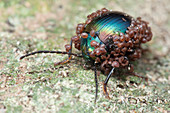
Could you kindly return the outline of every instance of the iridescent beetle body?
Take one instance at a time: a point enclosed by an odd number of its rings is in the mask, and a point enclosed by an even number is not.
[[[94,19],[86,26],[83,32],[85,32],[89,35],[88,36],[87,38],[81,38],[81,49],[82,53],[85,58],[90,58],[90,52],[94,50],[95,48],[90,46],[91,41],[95,41],[99,43],[99,45],[104,44],[106,43],[106,39],[111,35],[119,34],[121,31],[121,33],[125,33],[127,29],[128,26],[129,28],[131,21],[131,17],[129,16],[125,16],[125,13],[119,12],[112,12],[114,11],[106,13],[105,14]],[[95,31],[95,34],[93,38],[90,34],[91,29]],[[123,17],[126,21],[122,20]]]
[[[86,39],[82,38],[81,39],[81,48],[82,54],[85,59],[93,60],[94,59],[90,57],[90,52],[92,52],[95,48],[90,45],[92,44],[89,44],[93,41],[95,41],[99,43],[100,45],[104,43],[97,37],[93,37],[89,35],[91,34],[88,33],[88,37]]]
[[[137,19],[135,19],[125,13],[120,12],[110,11],[105,8],[102,9],[97,11],[87,16],[88,19],[87,19],[85,23],[81,23],[77,25],[76,31],[76,35],[71,38],[71,40],[70,44],[65,45],[66,51],[67,52],[55,51],[39,51],[24,55],[19,59],[23,59],[25,57],[39,53],[48,53],[67,54],[69,55],[68,59],[65,60],[54,64],[56,65],[54,66],[66,63],[73,57],[71,56],[79,56],[76,54],[72,53],[72,44],[74,44],[75,48],[76,48],[82,52],[82,57],[83,57],[88,60],[92,61],[95,68],[95,74],[96,92],[95,101],[96,101],[98,89],[97,72],[97,67],[100,67],[100,70],[104,72],[104,73],[108,75],[103,84],[103,90],[105,95],[109,98],[106,87],[110,77],[111,77],[112,73],[114,73],[114,69],[123,67],[129,70],[129,73],[133,75],[141,78],[145,78],[134,73],[133,66],[130,62],[140,58],[141,57],[142,49],[141,44],[150,41],[152,38],[152,34],[151,29],[148,25],[148,22],[143,21],[139,16]]]

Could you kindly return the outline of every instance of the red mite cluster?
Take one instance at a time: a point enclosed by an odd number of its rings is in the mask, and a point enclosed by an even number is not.
[[[100,67],[103,72],[105,72],[105,74],[108,74],[112,68],[113,67],[127,67],[129,66],[129,61],[133,61],[140,58],[141,56],[142,49],[141,47],[141,43],[145,43],[151,40],[152,38],[152,34],[151,29],[152,28],[148,27],[148,22],[143,21],[140,16],[136,19],[132,18],[131,24],[126,31],[126,34],[122,33],[115,33],[115,35],[111,35],[105,40],[105,44],[99,45],[99,43],[95,41],[93,41],[90,43],[92,47],[96,48],[90,53],[90,57],[93,58],[95,58],[95,62],[100,64]],[[84,30],[86,25],[88,25],[93,19],[106,13],[110,11],[105,8],[102,9],[97,11],[87,16],[88,20],[84,23],[78,24],[76,29],[76,33],[77,35],[72,37],[71,39],[77,49],[80,50],[80,41],[81,41],[80,37],[85,38],[89,37],[87,33],[83,33]],[[68,43],[65,47],[67,52],[71,49],[71,47]],[[90,34],[93,37],[95,35],[95,31],[91,29]],[[131,66],[131,70],[133,73],[133,65],[130,65]],[[123,18],[122,19],[123,21],[127,21]],[[107,47],[107,51],[106,49]]]
[[[85,23],[81,23],[77,25],[76,32],[77,35],[72,37],[71,39],[75,45],[75,48],[79,50],[80,50],[80,41],[81,41],[80,37],[87,38],[88,36],[88,34],[86,33],[82,33],[84,30],[86,25],[90,24],[93,19],[106,13],[110,11],[109,10],[105,8],[104,8],[100,10],[98,10],[95,12],[87,16],[88,19],[87,19]],[[71,47],[68,43],[65,47],[67,52],[71,49]],[[93,37],[95,35],[95,31],[93,29],[91,32],[90,30],[90,35]]]

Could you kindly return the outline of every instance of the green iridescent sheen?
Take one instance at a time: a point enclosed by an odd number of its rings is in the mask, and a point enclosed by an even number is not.
[[[89,53],[94,50],[94,47],[91,47],[90,44],[91,41],[94,40],[100,43],[101,44],[106,42],[107,38],[111,35],[119,35],[119,33],[125,33],[128,27],[130,26],[132,17],[129,16],[124,13],[120,12],[110,12],[106,14],[98,17],[92,20],[92,22],[86,26],[84,32],[88,33],[88,38],[85,39],[81,38],[81,48],[83,56],[88,59],[89,57],[90,59]],[[98,33],[98,35],[94,37],[96,38],[90,36],[90,34],[89,34],[91,30],[93,30]]]
[[[101,40],[96,36],[95,37],[91,37],[89,33],[88,32],[88,37],[86,39],[82,38],[81,39],[81,46],[82,54],[86,59],[90,58],[89,55],[89,53],[95,49],[94,47],[91,47],[90,43],[92,42],[90,41],[95,41],[101,44],[102,44]]]

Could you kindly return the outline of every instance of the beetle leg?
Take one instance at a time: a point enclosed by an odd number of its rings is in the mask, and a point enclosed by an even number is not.
[[[107,91],[107,88],[106,87],[109,80],[111,76],[111,75],[113,72],[115,68],[112,68],[112,69],[109,74],[105,80],[103,84],[103,89],[104,93],[108,99],[110,99],[109,95]]]
[[[141,76],[134,72],[134,65],[133,64],[129,64],[130,70],[129,71],[130,73],[129,74],[137,77],[140,78],[145,79],[143,80],[147,81],[148,84],[148,77],[145,77]]]
[[[98,82],[97,78],[98,74],[97,76],[98,72],[97,74],[96,64],[94,64],[95,66],[95,82],[96,88],[95,99],[95,103],[96,103],[98,91]]]
[[[148,84],[148,77],[145,77],[141,76],[134,72],[130,72],[130,74],[139,78],[140,78],[144,79]]]
[[[71,47],[71,48],[68,53],[68,58],[60,62],[54,63],[54,67],[55,66],[59,65],[64,64],[70,61],[72,57],[71,55],[72,51],[72,39],[70,43]]]

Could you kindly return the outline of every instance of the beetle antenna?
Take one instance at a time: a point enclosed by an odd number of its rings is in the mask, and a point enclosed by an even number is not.
[[[61,54],[65,54],[72,55],[78,57],[83,57],[81,56],[80,56],[77,54],[69,52],[61,51],[53,51],[43,50],[41,51],[37,51],[24,55],[20,57],[20,61],[21,60],[26,57],[37,54],[42,53],[52,53]]]

